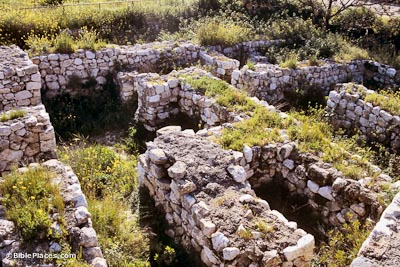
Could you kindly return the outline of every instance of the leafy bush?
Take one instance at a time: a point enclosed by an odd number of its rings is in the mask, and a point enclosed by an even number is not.
[[[95,30],[90,30],[85,26],[83,27],[82,27],[78,37],[76,40],[76,46],[81,49],[92,50],[94,51],[106,46],[105,42],[101,41],[99,37],[99,33]]]
[[[197,33],[197,38],[200,44],[206,46],[211,46],[220,45],[224,47],[232,46],[232,45],[249,40],[252,36],[252,32],[248,27],[244,27],[239,24],[232,21],[222,20],[217,20],[207,19],[200,22],[198,26]]]
[[[51,226],[53,222],[50,216],[58,212],[58,221],[65,232],[63,219],[64,209],[63,199],[56,185],[52,183],[52,174],[47,170],[40,168],[35,168],[23,173],[18,172],[14,172],[4,177],[4,183],[1,183],[0,188],[3,198],[2,202],[7,210],[7,218],[15,223],[20,232],[21,238],[25,241],[31,241],[43,239],[51,236],[54,238],[62,238],[58,233],[52,233]]]
[[[362,36],[367,34],[373,30],[374,26],[378,19],[376,13],[370,9],[366,7],[360,7],[358,8],[354,8],[348,9],[344,12],[340,14],[336,17],[334,17],[331,23],[333,27],[339,28],[341,32],[353,38],[358,38]]]
[[[0,114],[0,122],[3,122],[26,116],[26,112],[22,110],[13,110],[6,112],[7,113]]]

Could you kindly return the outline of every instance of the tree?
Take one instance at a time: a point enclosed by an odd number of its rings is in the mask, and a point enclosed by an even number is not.
[[[320,1],[316,0],[299,0],[299,2],[312,8],[314,14],[323,13],[323,23],[325,28],[329,28],[331,19],[337,16],[346,10],[350,8],[357,7],[370,6],[374,3],[368,3],[364,0],[324,0]]]

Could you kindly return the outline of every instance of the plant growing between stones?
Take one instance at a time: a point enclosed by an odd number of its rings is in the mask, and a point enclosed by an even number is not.
[[[20,118],[26,116],[26,112],[22,110],[13,110],[9,111],[0,115],[0,122],[4,122],[15,119]]]

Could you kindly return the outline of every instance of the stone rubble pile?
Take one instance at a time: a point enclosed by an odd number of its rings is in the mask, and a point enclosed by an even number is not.
[[[169,127],[158,131],[159,136],[152,142],[147,143],[147,151],[139,157],[138,168],[140,184],[148,189],[157,206],[163,210],[167,222],[171,227],[165,232],[188,251],[194,251],[200,258],[201,263],[207,266],[249,266],[253,267],[262,266],[308,266],[313,257],[314,241],[313,236],[298,228],[296,223],[288,221],[282,214],[269,208],[269,204],[265,201],[256,197],[247,180],[252,174],[248,169],[241,153],[223,150],[217,145],[189,130],[181,132],[179,127]]]
[[[400,116],[389,112],[364,100],[365,95],[375,93],[374,91],[370,90],[363,86],[350,83],[345,84],[338,84],[335,90],[331,91],[327,102],[327,110],[332,124],[337,128],[345,129],[349,131],[360,130],[363,135],[370,141],[376,141],[388,146],[397,152],[400,152]]]

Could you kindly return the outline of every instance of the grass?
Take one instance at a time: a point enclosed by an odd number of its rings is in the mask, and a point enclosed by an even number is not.
[[[379,174],[373,171],[369,163],[372,161],[373,155],[371,151],[367,149],[359,147],[356,141],[356,137],[339,139],[335,137],[333,129],[328,122],[324,121],[323,109],[311,109],[308,114],[297,112],[289,112],[287,118],[283,119],[275,112],[267,110],[261,106],[256,108],[251,118],[247,120],[234,124],[233,128],[224,129],[223,135],[217,140],[224,148],[242,151],[244,145],[252,146],[257,145],[261,146],[272,143],[278,143],[284,141],[280,130],[286,130],[290,140],[298,142],[298,147],[300,151],[305,153],[310,152],[320,157],[323,161],[331,163],[347,177],[357,179],[364,175],[375,176]],[[360,156],[355,155],[354,152],[356,152]]]
[[[258,106],[250,119],[236,123],[232,129],[224,129],[224,133],[219,140],[223,147],[241,151],[245,144],[251,146],[258,145],[262,145],[270,143],[274,143],[283,141],[279,132],[279,129],[284,127],[284,123],[276,112],[271,112],[260,106]]]
[[[393,115],[400,115],[400,91],[395,91],[395,92],[387,90],[380,90],[379,92],[367,93],[364,86],[350,83],[346,87],[346,92],[350,94],[354,94],[355,93],[360,95],[365,101],[370,103],[374,106],[380,106],[381,109],[385,110]]]
[[[380,106],[381,109],[385,110],[393,115],[400,115],[400,92],[379,91],[381,92],[379,93],[374,93],[368,94],[364,97],[364,101],[372,103],[375,106]]]
[[[203,94],[208,97],[215,98],[217,103],[222,106],[226,107],[228,111],[243,112],[249,112],[254,110],[257,106],[254,101],[249,98],[245,92],[237,90],[230,85],[224,81],[205,76],[199,77],[185,77],[184,80],[187,83],[195,90]]]
[[[285,59],[285,60],[279,63],[279,66],[283,68],[297,69],[298,59],[298,55],[294,53],[290,53]]]
[[[357,220],[353,220],[353,221],[343,224],[339,231],[338,229],[329,231],[328,236],[329,236],[329,240],[327,244],[323,244],[318,255],[313,259],[313,266],[340,267],[350,266],[353,259],[356,258],[358,252],[363,242],[368,236],[372,228],[372,224],[367,222],[363,225]]]
[[[4,122],[15,119],[20,118],[26,116],[26,112],[22,110],[12,110],[0,115],[0,122]]]
[[[70,146],[60,148],[59,155],[61,160],[71,165],[74,171],[80,180],[83,191],[88,198],[89,210],[92,215],[93,226],[96,230],[103,253],[110,267],[146,267],[150,266],[149,260],[150,243],[149,239],[145,231],[140,228],[139,221],[139,216],[137,212],[138,202],[138,183],[136,169],[136,157],[131,155],[123,156],[119,154],[112,148],[99,145],[89,145],[83,140]]]

